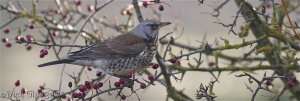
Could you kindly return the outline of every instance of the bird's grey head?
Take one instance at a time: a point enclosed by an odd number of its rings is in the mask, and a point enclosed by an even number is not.
[[[164,26],[171,24],[170,22],[162,22],[154,20],[146,20],[142,22],[132,30],[130,32],[144,39],[146,39],[146,40],[155,38],[156,34],[157,34],[159,29]]]

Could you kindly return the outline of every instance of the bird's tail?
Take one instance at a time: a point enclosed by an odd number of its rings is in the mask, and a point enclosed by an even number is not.
[[[46,66],[59,64],[66,63],[70,63],[76,61],[72,59],[60,59],[62,60],[58,60],[49,62],[42,64],[38,65],[38,67],[42,67]]]

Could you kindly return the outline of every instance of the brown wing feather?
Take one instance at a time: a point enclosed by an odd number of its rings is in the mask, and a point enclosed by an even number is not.
[[[113,51],[125,54],[136,54],[142,52],[146,47],[146,45],[143,39],[135,35],[127,33],[128,34],[122,34],[114,38],[110,41],[109,41],[107,45],[109,45],[107,46],[113,50]]]
[[[74,59],[89,59],[102,58],[117,57],[121,57],[136,54],[141,52],[145,49],[146,45],[142,39],[134,35],[130,34],[122,34],[108,41],[102,42],[98,42],[93,45],[86,48],[69,54],[69,58]]]

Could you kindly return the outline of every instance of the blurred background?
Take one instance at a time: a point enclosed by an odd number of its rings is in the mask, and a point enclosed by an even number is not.
[[[205,0],[203,4],[197,5],[200,3],[196,0],[160,0],[162,1],[170,5],[170,6],[165,5],[164,11],[159,11],[157,10],[159,5],[153,5],[147,8],[141,7],[144,18],[151,19],[155,19],[152,12],[152,9],[156,9],[158,13],[161,14],[161,21],[168,21],[172,22],[172,25],[165,27],[160,30],[160,36],[172,31],[174,26],[177,24],[180,31],[171,35],[179,37],[183,27],[184,28],[182,36],[176,41],[194,46],[202,45],[203,37],[206,36],[206,41],[211,44],[218,40],[220,41],[220,37],[226,39],[230,40],[231,44],[242,42],[242,39],[232,33],[228,34],[229,28],[212,22],[218,22],[218,19],[223,23],[228,24],[232,23],[238,9],[237,5],[231,0],[220,10],[220,17],[216,18],[210,15],[214,8],[221,4],[224,0]],[[9,48],[5,47],[5,45],[1,43],[0,48],[0,55],[1,59],[0,66],[0,94],[14,90],[18,93],[23,86],[28,90],[38,91],[37,90],[39,86],[45,84],[47,88],[58,89],[60,77],[63,65],[58,65],[42,68],[38,68],[37,65],[46,62],[56,60],[55,56],[52,49],[49,49],[49,54],[43,58],[39,58],[39,51],[43,48],[34,44],[32,50],[27,51],[24,45],[15,43]],[[214,91],[217,96],[216,101],[244,101],[250,100],[252,93],[246,88],[245,83],[249,84],[247,78],[237,78],[234,76],[243,72],[233,72],[235,73],[222,72],[219,82],[215,83]],[[213,78],[209,73],[203,72],[187,72],[181,82],[172,81],[177,90],[182,90],[192,98],[196,100],[195,94],[201,83],[207,85]],[[131,0],[116,0],[98,12],[95,17],[101,17],[105,16],[120,23],[125,23],[127,17],[120,14],[122,8],[131,3]],[[141,100],[151,101],[158,100],[166,100],[166,88],[155,81],[156,85],[152,85],[145,90],[139,90],[137,94],[138,94]],[[12,29],[9,34],[5,34],[1,31],[0,38],[8,37],[12,41],[16,35],[17,31],[15,28],[28,24],[29,20],[25,18],[23,19],[19,19],[7,26]],[[68,82],[73,80],[65,73],[71,74],[76,73],[83,67],[72,65],[66,65],[65,72],[62,83],[62,88],[64,92],[69,91]],[[37,5],[38,10],[51,8],[55,8],[56,6],[53,0],[40,0]],[[256,101],[266,101],[271,100],[276,94],[263,91],[260,91],[256,97]],[[242,56],[250,47],[246,47],[240,49],[223,51],[227,54],[234,56]],[[22,33],[25,35],[30,34],[37,38],[41,37],[39,31],[46,33],[46,29],[37,26],[37,30],[28,30]],[[4,25],[12,16],[5,11],[0,11],[0,25]],[[89,80],[92,78],[96,78],[95,74],[97,70],[87,71],[86,69],[82,78]],[[112,91],[113,96],[106,93],[99,96],[101,99],[108,100],[120,100],[115,98],[116,91]],[[32,6],[31,0],[19,0],[26,10],[31,10]],[[273,90],[277,92],[281,89],[283,84],[277,78],[274,82]],[[108,28],[104,28],[102,32],[110,36],[114,36],[120,34]],[[271,75],[273,71],[258,71],[253,75],[259,78],[262,78],[262,73],[267,72],[267,75]],[[240,28],[238,26],[245,23],[243,17],[239,17],[235,31],[239,32]],[[212,57],[203,57],[204,62],[200,67],[207,67],[207,61],[215,59]],[[82,0],[82,6],[94,3],[94,0]],[[6,5],[8,1],[15,4],[16,0],[0,0],[1,5]],[[291,15],[293,21],[300,21],[299,15],[295,13]],[[263,0],[247,0],[254,5],[260,4]],[[285,92],[281,99],[285,101],[289,100],[289,93]],[[14,84],[16,80],[21,80],[21,87],[15,88]],[[80,37],[76,44],[84,45],[84,39]],[[139,99],[134,95],[127,98],[129,101]],[[64,56],[68,50],[67,48],[61,52],[60,57]],[[253,40],[254,38],[251,33],[245,40]],[[100,5],[108,1],[106,0],[98,0]],[[138,22],[134,13],[134,19],[133,23],[137,24]],[[108,88],[108,83],[106,83],[102,89]],[[267,9],[267,14],[271,14],[271,9]],[[222,65],[230,64],[221,61]],[[111,78],[110,81],[116,81],[116,78]],[[85,29],[91,29],[88,24]],[[179,48],[174,52],[179,54]],[[256,87],[256,84],[251,84],[251,87]],[[33,99],[28,98],[27,98],[21,100],[31,100]],[[73,52],[79,49],[77,48],[73,48]],[[298,79],[299,81],[300,74],[297,72]],[[0,98],[0,100],[6,100],[8,99]],[[128,94],[130,94],[130,90],[127,90]],[[205,101],[205,99],[201,99],[200,101]],[[150,68],[149,70],[153,72]]]

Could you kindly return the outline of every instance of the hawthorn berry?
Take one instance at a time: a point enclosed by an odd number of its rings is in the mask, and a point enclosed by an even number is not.
[[[20,80],[18,80],[15,82],[15,86],[18,86],[16,87],[20,86]]]
[[[42,89],[38,89],[38,93],[40,94],[43,93]]]
[[[91,86],[91,82],[87,81],[85,81],[85,86],[87,89],[91,89],[92,85]]]
[[[151,81],[155,80],[154,79],[154,76],[150,75],[148,75],[148,79]]]
[[[27,51],[29,51],[33,48],[32,47],[31,45],[27,45],[26,48]]]
[[[155,69],[156,69],[160,66],[157,64],[152,64],[152,68]]]
[[[272,81],[271,80],[267,80],[266,83],[267,86],[272,85]]]
[[[79,88],[80,93],[81,92],[85,92],[87,89],[87,87],[83,85],[80,85]]]
[[[118,82],[116,82],[114,83],[115,87],[120,87],[120,83]]]
[[[164,10],[164,6],[163,5],[159,5],[159,11],[163,11]]]
[[[7,34],[11,31],[9,30],[11,29],[7,28],[2,31]]]
[[[26,89],[25,88],[21,88],[21,94],[25,94],[26,93]]]
[[[295,87],[293,86],[295,85],[294,82],[290,81],[289,81],[288,80],[287,85],[289,88]]]
[[[60,32],[59,34],[59,31],[55,30],[52,32],[52,36],[55,37],[59,36]]]
[[[121,79],[119,81],[120,84],[124,84],[125,82],[125,80]]]
[[[61,95],[60,98],[65,99],[66,97],[65,93],[64,95]]]
[[[35,24],[34,23],[30,23],[26,26],[30,29],[34,29],[35,28]]]
[[[40,89],[43,90],[46,88],[43,86],[39,86]]]
[[[79,92],[79,97],[82,98],[83,98],[87,95],[86,94],[85,92],[81,92],[80,94]]]
[[[72,95],[73,98],[78,98],[79,96],[79,94],[75,92],[73,92]]]
[[[95,89],[99,89],[100,88],[98,83],[93,83],[93,88]]]
[[[132,78],[133,74],[134,73],[128,73],[127,76],[127,78]]]
[[[148,5],[147,1],[143,1],[142,5],[143,5],[146,9]]]
[[[72,82],[69,82],[68,85],[68,87],[72,88]]]
[[[103,86],[103,84],[104,83],[100,82],[96,84],[100,85],[98,86],[101,87]]]
[[[32,36],[33,35],[26,35],[25,38],[26,36],[26,40],[30,42],[34,40]]]
[[[88,72],[89,71],[92,71],[92,68],[91,67],[87,67]]]
[[[99,77],[102,75],[102,72],[98,71],[97,70],[96,76]]]
[[[125,94],[124,96],[123,94],[121,97],[122,100],[125,100],[126,98]]]
[[[140,83],[140,87],[141,89],[145,89],[146,88],[146,84],[144,83]]]
[[[88,5],[87,8],[88,13],[89,12],[93,12],[95,8],[94,5]]]
[[[26,41],[24,37],[20,35],[19,35],[15,37],[15,39],[17,43],[21,43]]]
[[[44,58],[46,56],[43,54],[38,55],[41,57],[39,58]]]
[[[214,66],[216,64],[213,62],[209,62],[208,65],[210,67]]]
[[[5,45],[8,49],[9,48],[13,45],[9,42],[6,42]]]
[[[9,41],[9,39],[7,38],[2,38],[2,42],[5,43]]]
[[[81,4],[81,0],[75,0],[75,2],[76,6],[82,5]]]

